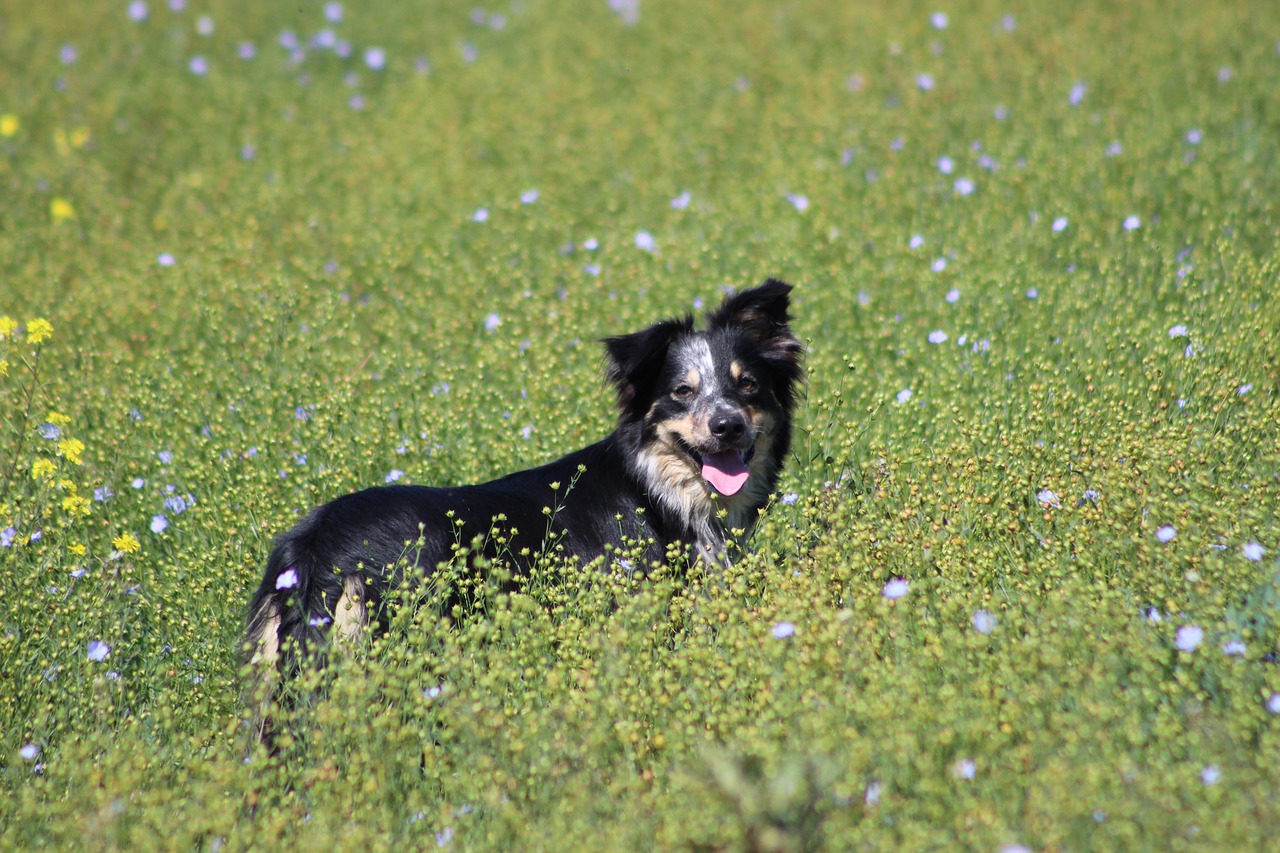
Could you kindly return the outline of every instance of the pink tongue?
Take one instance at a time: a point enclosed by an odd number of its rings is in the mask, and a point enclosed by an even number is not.
[[[748,479],[748,471],[741,453],[736,451],[728,451],[719,453],[703,453],[702,476],[721,494],[731,496],[737,493]]]

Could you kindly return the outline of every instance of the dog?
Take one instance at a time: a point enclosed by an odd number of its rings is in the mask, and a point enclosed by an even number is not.
[[[397,484],[358,491],[318,507],[277,540],[251,604],[242,650],[254,673],[286,675],[328,643],[356,639],[381,616],[385,596],[413,569],[423,583],[442,565],[458,558],[459,546],[474,542],[485,565],[500,561],[516,576],[524,575],[549,552],[586,567],[611,553],[640,551],[646,565],[663,561],[674,547],[711,566],[726,565],[736,535],[748,532],[775,487],[791,443],[793,414],[803,373],[801,344],[789,326],[790,285],[773,279],[726,298],[697,331],[692,315],[661,321],[639,332],[606,339],[606,379],[616,393],[618,420],[612,435],[550,463],[478,485],[444,488]],[[490,536],[496,527],[510,535]]]

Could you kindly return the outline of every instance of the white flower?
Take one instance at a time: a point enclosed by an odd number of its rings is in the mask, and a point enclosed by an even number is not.
[[[1243,545],[1241,549],[1244,557],[1248,560],[1256,562],[1261,561],[1265,552],[1265,548],[1256,542],[1250,542]]]
[[[40,753],[40,749],[38,745],[30,743],[26,743],[19,751],[19,754],[22,759],[30,761],[35,759]]]
[[[1137,230],[1141,225],[1141,221],[1139,217],[1135,215],[1131,215],[1126,217],[1122,223],[1124,230],[1129,231]]]
[[[806,196],[799,194],[789,194],[786,195],[787,201],[793,205],[797,211],[802,212],[806,211],[810,204],[809,200]]]
[[[1280,714],[1280,692],[1272,692],[1266,701],[1265,707],[1268,712],[1274,714]]]
[[[169,267],[174,266],[176,262],[175,256],[167,252],[158,254],[157,261],[160,266]]]
[[[153,516],[150,524],[150,528],[153,533],[159,534],[164,532],[169,525],[167,518],[162,514],[158,514]]]
[[[953,288],[947,292],[945,299],[950,304],[954,304],[958,302],[961,296],[961,291],[957,288]]]
[[[635,236],[635,247],[640,250],[651,253],[656,252],[656,243],[652,234],[646,231],[638,231]]]
[[[940,344],[945,342],[948,340],[948,336],[946,332],[942,330],[935,330],[928,335],[928,341],[933,344]]]
[[[781,497],[781,502],[785,505],[794,505],[798,500],[798,494],[794,492],[788,492]]]
[[[936,29],[940,30],[945,29],[948,25],[948,16],[942,12],[934,12],[930,18],[932,26]]]
[[[593,237],[587,239],[582,243],[582,248],[587,251],[594,251],[598,248],[599,244],[598,240]]]
[[[1213,764],[1208,764],[1201,770],[1201,778],[1204,784],[1208,786],[1217,784],[1221,778],[1221,773],[1219,768]]]
[[[1032,300],[1038,298],[1038,289],[1033,287],[1028,289],[1025,295],[1027,299]]]
[[[532,204],[538,200],[539,196],[539,191],[536,189],[531,189],[522,193],[520,197],[521,203],[527,205]]]
[[[324,8],[324,15],[327,21],[331,23],[339,23],[343,18],[343,8],[340,2],[327,2]]]
[[[938,159],[936,164],[939,171],[945,175],[950,175],[954,169],[954,163],[951,157],[944,155]]]
[[[1195,625],[1184,625],[1179,628],[1176,634],[1175,645],[1181,651],[1189,653],[1195,651],[1203,641],[1204,637],[1204,633],[1203,629]]]
[[[1188,336],[1188,330],[1186,326],[1182,324],[1178,324],[1171,327],[1168,331],[1168,336],[1173,339],[1184,337]]]
[[[774,625],[771,631],[772,636],[778,639],[785,639],[794,636],[795,632],[795,625],[789,621],[781,621]]]
[[[1087,92],[1087,85],[1082,81],[1077,81],[1072,87],[1069,94],[1069,103],[1073,106],[1079,106],[1082,102]]]
[[[107,643],[99,640],[89,641],[87,649],[87,655],[89,660],[93,662],[100,662],[106,659],[110,653],[111,649]]]
[[[932,271],[937,272],[941,272],[946,269],[948,264],[945,258],[940,257],[933,262],[931,266]]]
[[[882,595],[889,600],[896,600],[901,598],[906,595],[909,590],[909,585],[907,580],[900,578],[895,578],[886,583],[882,591]]]
[[[967,758],[956,761],[952,768],[952,773],[957,779],[971,780],[975,778],[976,774],[976,763],[973,759]]]
[[[386,54],[384,49],[379,47],[371,47],[366,50],[364,57],[365,63],[371,70],[378,71],[382,70],[385,66],[386,62]]]
[[[198,55],[191,58],[189,62],[189,69],[191,73],[197,76],[206,76],[209,70],[209,65],[207,59]]]
[[[1240,386],[1237,391],[1238,396],[1244,396],[1248,394],[1253,388],[1253,383],[1247,383]]]
[[[405,472],[398,469],[393,469],[386,475],[385,480],[386,483],[393,483],[399,480],[404,476]]]
[[[954,190],[959,196],[966,197],[973,193],[975,189],[975,185],[973,181],[966,177],[959,177],[954,184]]]
[[[874,780],[867,785],[864,794],[864,803],[869,806],[875,806],[880,802],[882,791],[882,784],[878,781]]]
[[[275,588],[278,590],[296,588],[300,582],[299,574],[295,568],[289,568],[279,574],[276,580]]]
[[[478,209],[473,213],[471,218],[473,222],[482,223],[487,221],[489,217],[489,211],[484,207]]]
[[[1155,533],[1155,538],[1162,543],[1167,543],[1173,540],[1176,536],[1176,529],[1171,525],[1166,524],[1157,529]]]
[[[1187,143],[1191,145],[1198,145],[1202,142],[1203,136],[1202,132],[1198,129],[1192,129],[1187,132],[1185,139]]]
[[[980,609],[973,614],[972,623],[975,630],[984,635],[991,635],[998,625],[998,620],[993,614],[986,610]]]
[[[502,321],[500,316],[497,312],[488,313],[484,324],[487,331],[495,331],[500,326]]]
[[[1069,221],[1067,217],[1058,217],[1053,222],[1051,228],[1054,233],[1059,233],[1065,230],[1069,226]]]
[[[934,78],[930,75],[926,73],[917,75],[916,82],[917,87],[922,91],[931,91],[935,85]]]
[[[202,15],[197,19],[196,28],[198,34],[205,37],[211,36],[214,32],[215,28],[215,24],[212,18],[207,15]]]
[[[673,209],[682,210],[687,208],[691,201],[691,195],[690,191],[686,190],[679,195],[671,199],[670,205]]]
[[[1153,607],[1147,607],[1143,613],[1144,617],[1149,621],[1155,623],[1159,623],[1163,621],[1163,616],[1157,608]]]
[[[902,389],[896,396],[897,402],[900,404],[904,404],[912,398],[914,392],[910,389]]]
[[[1228,641],[1223,645],[1222,649],[1225,655],[1230,656],[1245,656],[1247,649],[1246,644],[1241,640],[1237,638]]]
[[[911,236],[908,243],[909,248],[913,250],[921,247],[924,243],[924,236],[917,234]]]
[[[1037,499],[1041,504],[1057,508],[1061,507],[1060,501],[1058,495],[1052,490],[1048,489],[1044,489],[1037,494]]]
[[[128,15],[130,19],[136,22],[144,21],[148,16],[148,8],[147,3],[142,0],[134,0],[128,4]]]

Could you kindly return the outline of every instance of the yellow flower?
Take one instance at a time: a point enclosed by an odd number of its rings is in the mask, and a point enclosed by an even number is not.
[[[72,438],[59,440],[58,447],[58,453],[69,461],[76,465],[82,465],[82,456],[85,446],[82,441]]]
[[[17,329],[19,324],[11,317],[5,315],[0,317],[0,339],[10,338]]]
[[[20,120],[15,116],[7,113],[0,116],[0,136],[8,138],[16,135],[20,127]]]
[[[87,549],[85,545],[78,543],[70,545],[68,549],[74,554],[78,556],[83,556]]]
[[[53,331],[52,325],[45,318],[35,318],[28,321],[27,328],[27,334],[29,342],[33,344],[39,344],[51,336]]]
[[[67,426],[71,421],[70,417],[64,414],[51,410],[48,414],[46,418],[47,421],[60,427]]]
[[[62,506],[63,510],[74,516],[78,516],[83,517],[91,514],[91,506],[89,501],[85,498],[76,494],[72,494],[65,497],[62,501]]]
[[[136,553],[140,548],[140,541],[130,533],[124,533],[114,538],[112,542],[113,548],[124,553]]]
[[[0,359],[0,377],[4,377],[8,375],[9,368],[8,361],[4,359]]]
[[[48,479],[53,473],[55,469],[55,465],[50,459],[42,457],[36,460],[31,467],[31,474],[32,478],[37,480]]]
[[[50,204],[50,215],[53,222],[57,224],[67,220],[74,219],[76,214],[73,206],[66,200],[59,197],[54,197]]]

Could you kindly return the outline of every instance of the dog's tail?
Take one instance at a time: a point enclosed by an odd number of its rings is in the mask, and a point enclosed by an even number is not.
[[[367,618],[362,586],[356,578],[345,579],[336,567],[324,564],[319,539],[322,527],[316,513],[278,539],[267,563],[263,578],[251,602],[246,632],[241,647],[244,663],[249,670],[245,698],[252,710],[249,722],[251,741],[270,742],[272,731],[271,711],[277,699],[282,680],[294,675],[309,662],[318,662],[331,630],[336,638],[355,638],[364,629]]]

